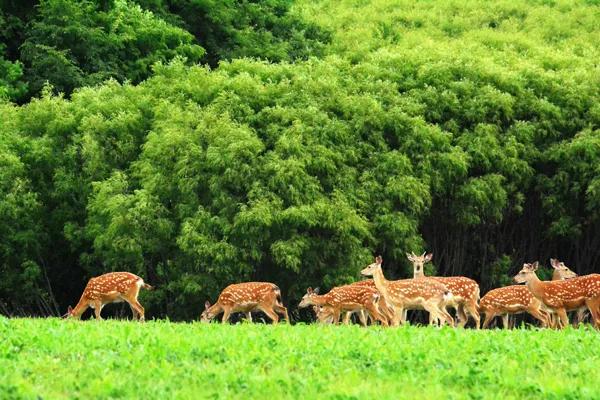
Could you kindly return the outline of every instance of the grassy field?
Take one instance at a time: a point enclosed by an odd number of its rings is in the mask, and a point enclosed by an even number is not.
[[[410,327],[391,329],[305,325],[286,325],[272,326],[255,324],[227,325],[154,321],[143,324],[121,321],[65,321],[54,319],[0,319],[0,398],[83,398],[319,398],[349,399],[354,398],[599,398],[600,335],[595,331],[584,329],[559,332],[545,330],[481,331]]]

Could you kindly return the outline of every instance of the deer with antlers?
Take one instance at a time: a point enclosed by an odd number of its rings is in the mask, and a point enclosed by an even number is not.
[[[474,319],[476,329],[479,329],[480,319],[478,308],[478,304],[480,292],[479,286],[475,280],[465,277],[460,276],[456,277],[426,277],[435,280],[445,285],[453,294],[453,298],[448,302],[447,306],[455,309],[458,321],[456,325],[464,327],[468,320],[469,316]],[[425,263],[431,261],[433,255],[424,253],[420,257],[411,252],[411,254],[407,254],[407,258],[413,263],[413,278],[426,278],[423,270]]]
[[[540,300],[534,297],[530,291],[526,286],[516,285],[512,285],[491,290],[482,297],[480,303],[480,313],[486,314],[482,327],[487,328],[493,319],[497,316],[501,316],[504,328],[512,328],[513,326],[510,316],[522,313],[528,313],[540,321],[543,327],[554,326],[552,315]],[[554,269],[552,277],[553,281],[569,279],[578,276],[562,263],[555,263],[556,260],[551,259],[551,263]]]
[[[353,312],[365,310],[383,325],[388,326],[387,319],[382,316],[377,305],[381,294],[375,289],[369,287],[353,285],[346,285],[331,289],[328,293],[321,295],[318,294],[318,289],[314,290],[309,286],[298,307],[303,308],[311,305],[316,306],[321,306],[319,311],[324,313],[320,320],[327,318],[327,314],[331,315],[333,324],[338,324],[342,312]],[[366,327],[366,320],[364,313],[360,312],[359,315],[362,325]],[[344,319],[344,323],[348,324],[348,319]]]
[[[567,311],[578,309],[585,305],[590,311],[595,328],[600,328],[600,274],[592,274],[573,278],[561,281],[540,281],[536,274],[539,262],[534,263],[525,263],[520,271],[514,278],[515,283],[525,283],[528,288],[535,297],[539,300],[550,310],[558,315],[559,319],[558,328],[565,328],[568,324]]]
[[[396,281],[389,281],[385,278],[381,267],[382,261],[381,256],[377,256],[374,263],[369,265],[361,271],[361,275],[372,276],[377,289],[385,299],[385,301],[393,307],[394,311],[394,316],[392,322],[392,326],[397,326],[401,323],[405,323],[404,311],[411,309],[425,310],[429,312],[429,324],[431,325],[438,321],[444,321],[453,326],[453,319],[447,312],[445,308],[446,302],[452,298],[452,293],[442,284],[433,280],[427,279],[408,279]]]
[[[151,290],[152,286],[146,284],[142,278],[134,274],[127,272],[112,272],[100,276],[91,278],[88,282],[78,303],[74,309],[70,306],[65,317],[79,319],[84,312],[90,307],[94,310],[96,319],[101,320],[101,310],[107,304],[112,303],[127,302],[130,306],[134,319],[139,319],[142,323],[145,319],[144,308],[138,301],[138,297],[140,288]]]
[[[289,322],[289,318],[287,308],[283,306],[281,299],[281,292],[278,286],[272,283],[266,282],[246,282],[227,286],[220,294],[216,303],[212,306],[208,300],[205,304],[205,308],[200,317],[201,322],[208,322],[223,312],[222,321],[224,323],[228,322],[231,314],[237,312],[241,312],[245,313],[248,320],[252,321],[251,312],[258,311],[264,312],[275,323],[279,322],[279,314],[282,314],[285,320]]]

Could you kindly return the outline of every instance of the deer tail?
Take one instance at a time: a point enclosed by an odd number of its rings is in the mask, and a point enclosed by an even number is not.
[[[277,302],[278,300],[279,305],[280,305],[284,304],[282,302],[281,291],[278,286],[274,285],[273,289],[275,293],[276,297]]]
[[[153,290],[154,288],[154,287],[146,283],[144,283],[142,287],[147,290]]]

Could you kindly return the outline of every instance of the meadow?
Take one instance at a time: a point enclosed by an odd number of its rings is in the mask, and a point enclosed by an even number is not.
[[[350,326],[291,325],[177,323],[160,320],[140,324],[124,321],[65,321],[57,319],[9,319],[0,317],[0,398],[5,399],[212,398],[326,398],[343,399],[366,398],[567,398],[588,399],[600,397],[598,361],[600,357],[597,332],[587,328],[560,331],[528,329],[482,331],[408,326],[396,329]]]

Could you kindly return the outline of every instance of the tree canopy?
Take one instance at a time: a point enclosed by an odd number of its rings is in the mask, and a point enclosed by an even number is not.
[[[435,254],[431,273],[468,275],[481,283],[482,291],[504,284],[520,262],[559,257],[579,273],[594,271],[599,258],[600,148],[600,89],[597,6],[583,2],[499,2],[489,7],[480,2],[315,1],[215,2],[194,1],[80,2],[88,8],[66,7],[67,20],[56,13],[64,0],[48,0],[37,6],[21,48],[33,58],[23,61],[26,76],[38,62],[38,77],[60,71],[50,87],[28,77],[29,91],[38,84],[41,95],[20,106],[6,101],[0,105],[0,213],[3,223],[0,233],[0,310],[5,313],[50,313],[75,301],[88,278],[112,270],[130,270],[158,288],[144,295],[149,315],[195,319],[206,299],[212,299],[230,282],[267,279],[281,286],[285,302],[297,300],[308,286],[329,287],[359,279],[358,271],[377,254],[383,254],[385,273],[391,278],[410,276],[406,252],[429,250]],[[206,18],[224,29],[205,34],[197,18]],[[272,45],[268,53],[255,53],[266,39]],[[66,62],[55,70],[42,64],[60,59]],[[279,32],[278,24],[289,23],[299,29]],[[67,36],[60,23],[79,33]],[[67,37],[84,38],[68,45]],[[211,42],[197,38],[222,38]]]

